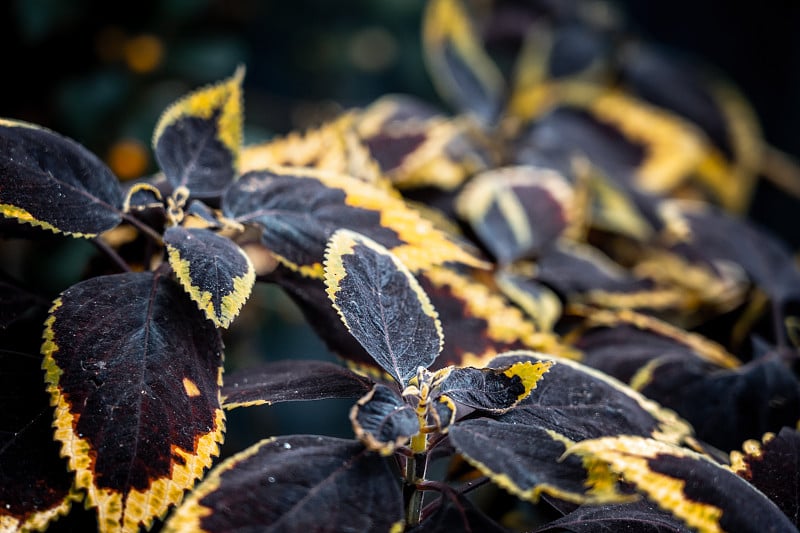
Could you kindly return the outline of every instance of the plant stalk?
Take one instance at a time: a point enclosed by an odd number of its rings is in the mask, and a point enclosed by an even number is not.
[[[412,527],[419,524],[421,515],[422,508],[423,492],[417,488],[417,483],[424,481],[427,467],[427,455],[424,453],[416,453],[406,459],[405,478],[406,483],[405,488],[407,504],[406,515],[406,521],[407,525]]]

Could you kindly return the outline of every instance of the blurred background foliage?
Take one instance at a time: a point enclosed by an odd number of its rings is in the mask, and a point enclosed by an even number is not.
[[[95,0],[6,0],[0,8],[0,37],[3,53],[0,116],[35,122],[75,139],[105,160],[123,180],[155,171],[149,140],[158,117],[168,104],[196,87],[230,76],[238,64],[245,64],[245,142],[252,143],[321,122],[346,108],[366,105],[385,93],[408,93],[441,106],[422,61],[420,27],[424,0],[296,0],[286,1],[228,0],[163,0],[110,2]],[[760,4],[714,0],[618,1],[633,30],[648,40],[700,58],[725,72],[752,102],[768,142],[795,157],[800,156],[800,31],[800,2],[774,0]],[[253,364],[266,353],[267,358],[313,357],[326,354],[322,344],[306,327],[297,309],[274,287],[258,286],[246,310],[226,336],[230,367]],[[312,405],[232,411],[226,449],[236,451],[267,434],[311,432],[350,436],[345,404],[334,405],[331,417],[310,416],[319,407]],[[76,281],[94,249],[87,243],[61,239],[47,250],[48,259],[26,263],[9,255],[10,246],[0,247],[4,267],[35,284],[39,273],[57,267],[61,276],[40,275],[60,285],[41,287],[45,292],[60,291]],[[795,249],[800,248],[800,225],[795,211],[798,203],[764,183],[757,190],[750,215],[783,237]],[[259,428],[254,434],[237,428]]]

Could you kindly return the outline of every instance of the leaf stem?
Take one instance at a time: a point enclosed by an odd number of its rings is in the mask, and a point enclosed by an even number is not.
[[[775,345],[779,348],[785,348],[787,345],[787,338],[784,329],[784,321],[783,310],[780,301],[772,295],[771,300],[771,307],[772,321],[775,338]]]
[[[144,223],[135,217],[127,213],[123,213],[123,219],[135,227],[139,230],[146,235],[157,244],[161,245],[163,244],[163,240],[161,235],[149,226]]]
[[[408,458],[406,462],[405,474],[406,488],[405,490],[408,503],[406,510],[406,523],[410,526],[415,526],[419,524],[421,515],[423,495],[423,491],[417,488],[417,483],[425,481],[425,476],[427,465],[427,457],[425,453],[416,453]]]
[[[91,239],[92,244],[108,257],[124,272],[130,272],[131,268],[113,248],[100,238],[96,236],[96,238]]]

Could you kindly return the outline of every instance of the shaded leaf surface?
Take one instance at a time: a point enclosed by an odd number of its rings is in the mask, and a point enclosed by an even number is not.
[[[333,363],[309,360],[310,361],[280,361],[263,364],[253,368],[240,369],[226,375],[222,390],[223,406],[228,409],[251,405],[275,403],[289,401],[299,401],[335,398],[359,398],[369,391],[373,384],[371,380]]]
[[[120,223],[123,198],[117,179],[106,165],[90,152],[74,141],[33,125],[16,121],[0,120],[0,173],[3,177],[3,185],[0,189],[0,214],[42,228],[79,237],[91,237],[114,227]]]
[[[52,411],[47,396],[41,385],[41,356],[0,349],[0,529],[9,531],[37,529],[44,526],[51,520],[70,509],[70,489],[72,485],[72,476],[67,469],[67,461],[59,456],[59,444],[52,439]]]
[[[213,532],[255,530],[267,532],[281,532],[388,531],[403,518],[402,497],[399,484],[386,459],[367,451],[359,442],[328,437],[296,435],[265,440],[230,458],[215,468],[166,523],[165,532]]]
[[[86,489],[88,504],[98,508],[100,524],[132,532],[166,512],[168,506],[181,500],[184,490],[192,487],[217,454],[224,426],[224,413],[220,406],[222,347],[216,328],[204,318],[175,282],[156,273],[128,273],[92,278],[68,289],[56,300],[46,325],[43,365],[52,402],[56,407],[55,419],[56,437],[76,474],[76,486]]]
[[[796,527],[800,527],[800,433],[795,429],[783,427],[777,435],[772,433],[765,435],[761,442],[755,441],[746,442],[742,452],[734,451],[731,455],[731,468],[763,493],[780,508]]]
[[[500,486],[522,499],[537,501],[542,492],[573,502],[625,501],[625,497],[615,489],[615,481],[601,475],[590,476],[590,471],[576,456],[560,460],[570,442],[564,436],[539,425],[500,421],[486,418],[459,421],[449,429],[449,438],[454,447],[474,466]]]
[[[255,281],[255,272],[250,260],[236,243],[207,229],[197,229],[175,226],[167,229],[164,235],[164,241],[167,247],[169,262],[183,288],[209,320],[219,327],[225,328],[230,325],[249,296]]]
[[[643,394],[674,410],[686,418],[694,427],[699,438],[725,451],[737,448],[744,440],[759,437],[768,431],[778,431],[783,425],[793,425],[800,417],[800,384],[795,376],[780,358],[767,355],[737,369],[731,370],[719,370],[705,363],[687,361],[683,359],[667,359],[652,368],[652,379],[640,390]]]
[[[569,531],[575,533],[593,533],[599,531],[634,533],[688,533],[692,532],[684,523],[647,500],[622,504],[600,505],[584,505],[563,517],[555,520],[542,527],[536,529],[534,533],[544,533]]]
[[[440,499],[440,504],[430,517],[424,520],[416,527],[409,529],[409,533],[449,533],[457,531],[467,533],[503,533],[507,530],[480,511],[474,504],[461,494],[443,494]]]

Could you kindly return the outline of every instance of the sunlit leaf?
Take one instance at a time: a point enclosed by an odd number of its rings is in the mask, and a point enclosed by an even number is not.
[[[571,447],[567,453],[602,460],[655,503],[685,522],[689,526],[703,532],[722,531],[795,531],[794,526],[773,502],[748,483],[728,469],[692,451],[670,444],[636,436],[619,436],[582,441]]]
[[[121,223],[123,198],[117,179],[103,162],[75,141],[34,125],[12,120],[0,119],[0,174],[3,178],[3,186],[0,190],[0,215],[57,233],[90,238]]]
[[[367,393],[373,385],[372,381],[338,365],[323,361],[307,360],[289,360],[266,363],[253,368],[245,368],[234,371],[225,376],[222,392],[224,408],[231,409],[244,406],[292,401],[303,401],[333,398],[358,398]]]
[[[243,148],[241,170],[243,174],[252,170],[261,170],[284,166],[313,168],[351,176],[367,182],[382,185],[384,181],[380,167],[354,129],[355,113],[351,112],[342,115],[336,119],[317,128],[300,133],[292,132],[286,136]]]
[[[325,280],[328,296],[350,332],[383,369],[404,387],[420,366],[427,368],[434,362],[442,348],[443,336],[438,316],[429,299],[407,268],[385,248],[368,238],[348,230],[339,230],[332,236],[326,253],[325,268]]]
[[[218,197],[238,174],[240,150],[243,136],[243,110],[241,86],[245,70],[240,67],[231,78],[210,86],[192,92],[171,105],[160,117],[153,136],[153,145],[156,158],[167,179],[174,188],[187,187],[194,197]]]
[[[167,249],[169,262],[183,288],[209,320],[219,327],[227,328],[235,318],[249,296],[255,281],[255,274],[253,266],[247,255],[231,240],[206,229],[189,229],[174,225],[164,233],[164,239]]]
[[[735,450],[731,454],[731,468],[763,493],[780,508],[796,527],[800,527],[800,431],[785,427],[778,434],[768,433],[760,441],[750,440],[745,442],[741,452]]]
[[[68,289],[55,302],[46,325],[43,351],[47,386],[55,412],[55,436],[75,475],[76,486],[86,491],[87,505],[97,509],[101,531],[138,531],[141,525],[148,526],[183,498],[183,490],[191,488],[218,453],[224,427],[224,413],[220,405],[222,347],[216,328],[206,320],[176,282],[155,273],[127,273],[92,278]]]
[[[265,440],[229,458],[214,469],[165,524],[165,532],[214,532],[256,530],[265,532],[354,531],[394,531],[403,521],[402,496],[399,483],[387,459],[368,451],[358,442],[319,436],[290,436]]]
[[[350,417],[357,438],[369,449],[386,456],[392,454],[397,447],[407,444],[420,430],[419,419],[415,410],[396,390],[381,384],[376,384],[372,390],[358,401],[351,410]]]

